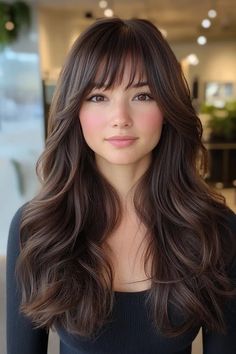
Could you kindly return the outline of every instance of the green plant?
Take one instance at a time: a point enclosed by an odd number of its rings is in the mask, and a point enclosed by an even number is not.
[[[231,101],[226,103],[224,107],[220,109],[211,105],[207,105],[205,102],[201,107],[201,113],[206,113],[210,115],[207,125],[211,132],[210,135],[210,141],[236,141],[236,101]]]
[[[216,108],[212,105],[210,105],[205,102],[204,101],[201,105],[200,109],[200,113],[211,114],[212,114],[212,113],[215,109]]]
[[[31,24],[31,13],[30,8],[28,4],[22,1],[16,1],[12,3],[7,3],[0,0],[0,49],[4,48],[7,45],[13,42],[17,39],[22,28],[29,28]]]

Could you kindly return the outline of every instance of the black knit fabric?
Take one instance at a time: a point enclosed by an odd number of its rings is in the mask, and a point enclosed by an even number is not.
[[[112,315],[110,322],[106,324],[95,338],[90,340],[77,336],[71,335],[63,329],[57,328],[60,339],[60,354],[177,354],[190,354],[192,343],[198,332],[200,327],[193,328],[183,335],[173,338],[167,338],[156,332],[149,317],[145,301],[148,290],[139,292],[115,292],[115,302]],[[20,294],[17,288],[15,273],[15,268],[16,260],[19,254],[19,229],[22,207],[16,213],[11,223],[8,242],[7,259],[7,354],[47,354],[48,333],[43,329],[34,329],[32,323],[19,312]],[[221,335],[208,331],[203,326],[203,354],[236,354],[236,299],[227,303],[227,308],[225,311],[225,318],[227,325],[227,335]],[[232,213],[229,219],[229,224],[236,236],[236,215]],[[232,264],[230,271],[230,275],[236,283],[236,251],[235,254],[235,260]]]

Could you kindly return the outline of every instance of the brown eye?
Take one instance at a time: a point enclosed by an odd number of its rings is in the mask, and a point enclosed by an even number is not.
[[[149,94],[145,93],[140,93],[142,94],[138,94],[135,98],[135,100],[142,101],[149,101],[153,99]]]
[[[100,95],[94,95],[90,97],[89,96],[88,101],[97,102],[103,102],[105,100],[104,96]]]

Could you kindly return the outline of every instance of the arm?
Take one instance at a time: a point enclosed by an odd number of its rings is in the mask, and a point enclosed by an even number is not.
[[[42,329],[34,329],[30,320],[26,318],[23,314],[19,313],[19,309],[21,297],[17,286],[15,274],[15,267],[17,258],[19,254],[19,231],[21,215],[23,207],[17,211],[17,212],[13,218],[10,227],[7,250],[7,354],[46,354],[47,350],[48,334],[46,330]]]
[[[227,330],[227,334],[225,335],[209,331],[208,332],[204,326],[202,331],[203,337],[203,354],[236,354],[236,297],[226,302],[224,313]],[[235,253],[235,257],[231,265],[229,272],[229,276],[236,288],[236,251]],[[233,233],[236,238],[236,215],[232,215],[232,219],[230,221],[231,226]]]

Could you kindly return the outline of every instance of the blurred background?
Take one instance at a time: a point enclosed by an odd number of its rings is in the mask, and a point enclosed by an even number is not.
[[[209,155],[209,170],[206,178],[207,182],[222,193],[230,207],[236,211],[236,9],[235,0],[122,0],[105,1],[91,0],[43,0],[9,1],[0,1],[0,203],[1,207],[0,234],[0,354],[5,354],[5,260],[8,230],[11,219],[17,208],[34,196],[39,187],[35,172],[35,164],[44,146],[48,112],[58,75],[67,53],[77,36],[97,18],[117,16],[124,18],[136,17],[149,19],[160,29],[168,41],[182,66],[184,73],[189,85],[194,106],[202,122],[204,129],[203,140]],[[58,340],[54,333],[50,339],[49,354],[58,354]],[[200,334],[194,342],[193,354],[202,354]]]

